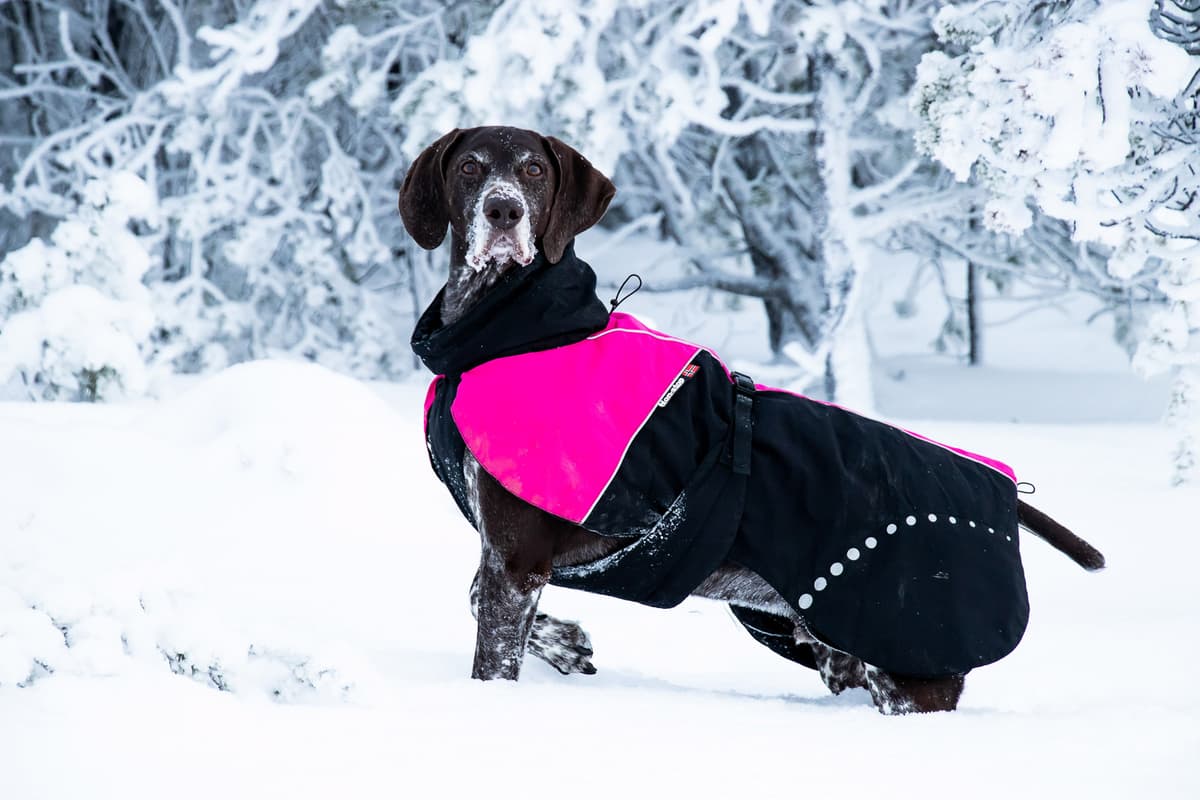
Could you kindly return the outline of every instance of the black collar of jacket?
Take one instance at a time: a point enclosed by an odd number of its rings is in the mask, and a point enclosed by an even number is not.
[[[449,325],[442,325],[443,288],[418,320],[411,342],[412,350],[434,374],[458,375],[478,365],[496,358],[558,347],[578,341],[606,326],[610,314],[596,294],[596,276],[589,265],[575,256],[573,243],[568,246],[559,262],[551,265],[540,252],[530,265],[513,269],[505,275],[459,320]]]

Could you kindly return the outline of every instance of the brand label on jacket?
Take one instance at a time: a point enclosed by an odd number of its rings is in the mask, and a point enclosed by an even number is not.
[[[694,364],[689,364],[684,368],[679,376],[672,382],[656,405],[660,408],[665,407],[676,393],[684,384],[687,380],[694,376],[699,370],[699,366]]]

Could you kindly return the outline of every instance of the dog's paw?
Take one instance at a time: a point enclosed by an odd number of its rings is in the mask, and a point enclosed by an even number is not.
[[[528,652],[547,663],[564,675],[574,673],[595,674],[597,670],[589,659],[593,652],[588,634],[577,623],[560,620],[544,613],[538,613],[535,617],[528,643]]]
[[[813,641],[810,645],[813,650],[814,656],[821,679],[832,694],[838,695],[850,688],[868,688],[865,666],[861,660]]]

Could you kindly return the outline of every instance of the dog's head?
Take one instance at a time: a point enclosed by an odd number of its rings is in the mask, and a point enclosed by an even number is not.
[[[465,245],[466,263],[478,272],[489,266],[503,268],[511,262],[530,264],[539,246],[549,262],[557,264],[570,240],[600,220],[616,191],[612,183],[575,150],[554,137],[545,137],[531,131],[509,127],[489,126],[449,132],[430,145],[412,164],[400,189],[399,208],[406,229],[421,247],[434,250],[443,240],[448,225]]]

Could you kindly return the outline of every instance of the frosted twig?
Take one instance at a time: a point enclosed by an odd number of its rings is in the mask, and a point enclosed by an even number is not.
[[[650,212],[639,216],[608,235],[602,243],[591,251],[591,256],[597,258],[617,246],[630,236],[642,230],[655,227],[661,224],[663,216],[661,212]]]
[[[692,122],[727,136],[742,137],[765,131],[784,133],[808,133],[815,130],[815,124],[809,119],[779,119],[762,115],[740,120],[732,120],[715,115],[701,113],[693,106],[683,109],[684,115]]]
[[[918,157],[913,157],[897,172],[886,181],[852,192],[850,200],[851,204],[856,207],[879,200],[897,189],[914,174],[920,167],[923,161]]]
[[[759,101],[778,105],[794,106],[807,105],[815,101],[815,94],[811,92],[798,93],[780,92],[764,89],[754,83],[738,78],[724,78],[721,82],[722,86],[733,88]]]

